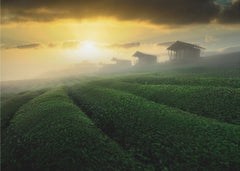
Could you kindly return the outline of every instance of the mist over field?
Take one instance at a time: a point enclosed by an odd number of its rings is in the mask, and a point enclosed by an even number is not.
[[[211,56],[206,56],[202,57],[197,61],[193,63],[171,63],[170,61],[160,62],[150,66],[140,66],[131,64],[126,66],[127,65],[119,65],[113,61],[109,64],[104,64],[85,61],[80,63],[64,67],[63,69],[57,69],[59,70],[45,72],[31,79],[24,79],[8,81],[1,81],[1,86],[2,94],[11,92],[15,92],[24,91],[32,88],[37,89],[47,86],[53,87],[60,85],[68,84],[72,81],[82,80],[82,81],[94,78],[100,78],[105,76],[109,77],[113,77],[122,74],[126,75],[135,73],[158,72],[162,75],[169,76],[177,76],[179,71],[185,70],[186,75],[194,77],[202,72],[196,70],[202,70],[203,75],[205,71],[210,70],[215,73],[224,73],[224,71],[230,70],[234,73],[226,73],[226,78],[239,78],[240,68],[240,52],[234,52],[232,53],[224,53]],[[210,73],[209,72],[208,78],[209,77],[215,76]],[[195,75],[193,70],[197,71]]]

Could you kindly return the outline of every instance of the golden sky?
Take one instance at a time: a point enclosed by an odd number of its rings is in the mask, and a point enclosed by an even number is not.
[[[23,79],[32,78],[46,72],[63,68],[69,65],[76,64],[87,60],[93,62],[109,63],[113,57],[131,60],[134,52],[138,50],[148,53],[158,55],[158,62],[167,60],[166,47],[174,41],[179,40],[197,44],[206,48],[205,54],[212,54],[220,52],[230,52],[240,48],[240,0],[229,1],[197,0],[193,1],[189,0],[151,0],[147,1],[141,0],[101,0],[81,1],[71,0],[67,1],[59,0],[43,1],[24,0],[20,1],[14,0],[6,0],[2,3],[1,12],[1,79],[6,80]]]

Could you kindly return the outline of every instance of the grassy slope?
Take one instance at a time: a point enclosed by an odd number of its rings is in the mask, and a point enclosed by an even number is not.
[[[127,154],[113,141],[104,134],[94,125],[78,107],[73,104],[66,94],[63,89],[57,89],[46,93],[30,101],[20,108],[7,130],[7,137],[4,141],[2,147],[2,167],[8,170],[25,170],[29,169],[40,170],[107,170],[132,170],[135,168],[141,168],[142,166]]]
[[[190,86],[184,85],[185,86],[169,85],[143,85],[131,83],[127,83],[111,80],[107,81],[103,81],[93,83],[101,86],[107,87],[129,92],[156,102],[174,107],[176,107],[189,112],[219,120],[220,121],[237,124],[240,125],[240,92],[238,89],[219,87]]]
[[[111,137],[118,142],[127,150],[132,153],[140,160],[144,162],[153,164],[156,169],[195,170],[199,169],[205,170],[228,169],[236,170],[240,168],[240,151],[239,147],[240,137],[240,127],[235,125],[219,123],[179,110],[152,102],[130,94],[115,90],[95,87],[88,85],[86,87],[76,86],[71,89],[70,94],[77,104],[81,106],[84,110],[101,129]]]

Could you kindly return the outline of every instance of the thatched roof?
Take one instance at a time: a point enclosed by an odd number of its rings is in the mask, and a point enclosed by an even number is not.
[[[132,62],[130,60],[120,59],[114,57],[110,60],[114,61],[119,62]]]
[[[145,58],[157,58],[157,56],[143,53],[138,51],[136,51],[133,55],[134,57]]]
[[[179,41],[176,41],[176,42],[172,44],[172,45],[167,48],[167,50],[171,50],[175,51],[180,49],[191,48],[201,50],[202,49],[206,49],[197,45],[183,42]]]

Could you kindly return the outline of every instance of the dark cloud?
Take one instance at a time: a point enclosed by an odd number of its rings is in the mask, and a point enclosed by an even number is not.
[[[130,48],[139,47],[140,46],[140,42],[130,42],[132,43],[118,44],[114,44],[105,46],[105,47],[110,48],[127,48],[125,49]]]
[[[43,0],[39,1],[33,0],[4,0],[2,3],[2,23],[11,22],[34,21],[41,22],[52,21],[58,19],[78,19],[102,17],[112,17],[121,20],[128,20],[147,21],[154,24],[161,24],[180,25],[187,24],[208,23],[218,15],[221,7],[215,3],[214,0],[150,0],[67,0]]]
[[[216,3],[220,4],[224,7],[228,6],[232,1],[233,0],[215,0]]]
[[[33,49],[40,48],[42,45],[39,43],[30,43],[31,44],[16,45],[18,46],[5,47],[5,49]]]
[[[4,49],[31,49],[46,48],[46,47],[50,48],[54,48],[71,49],[76,49],[78,46],[80,42],[76,40],[69,40],[71,41],[67,41],[55,43],[41,44],[43,43],[32,43],[16,45],[9,45],[1,44],[1,47]]]
[[[49,48],[53,48],[57,47],[57,44],[55,43],[49,43],[48,46]]]
[[[62,47],[62,48],[66,49],[70,48],[68,49],[76,49],[78,47],[79,43],[79,41],[76,41],[72,40],[74,41],[69,41],[63,42]]]
[[[234,1],[233,2],[233,3],[226,7],[220,14],[219,19],[218,19],[220,23],[232,23],[230,24],[236,23],[240,23],[240,0],[236,0]]]
[[[156,44],[159,46],[169,46],[173,44],[174,42],[175,44],[175,41],[171,41],[169,42],[163,42]]]

